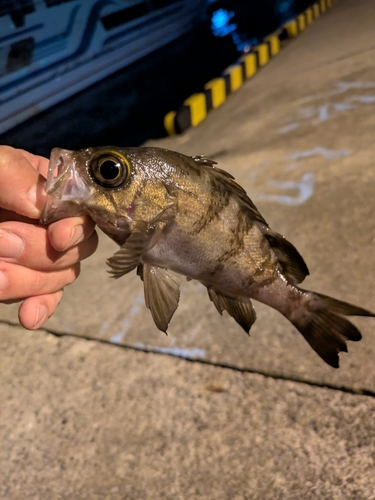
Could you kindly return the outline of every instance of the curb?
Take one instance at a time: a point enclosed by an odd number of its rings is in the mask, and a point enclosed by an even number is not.
[[[281,49],[281,40],[295,38],[303,31],[316,19],[326,12],[338,0],[318,0],[295,18],[287,22],[278,30],[264,39],[263,43],[253,48],[251,52],[243,55],[233,64],[224,70],[220,77],[212,79],[204,85],[203,92],[193,94],[183,102],[182,106],[176,111],[171,111],[164,116],[164,128],[169,136],[177,135],[191,127],[195,127],[205,119],[210,110],[218,108],[230,95],[238,90],[245,81],[253,77],[259,69],[268,63]]]

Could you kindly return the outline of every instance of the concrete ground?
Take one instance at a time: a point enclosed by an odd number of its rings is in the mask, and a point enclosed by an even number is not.
[[[232,500],[317,499],[375,500],[375,319],[355,319],[365,338],[359,343],[349,345],[349,354],[342,355],[339,371],[326,366],[288,322],[276,312],[256,303],[258,318],[249,339],[229,316],[219,316],[201,287],[193,282],[183,284],[180,305],[166,337],[155,328],[144,304],[141,281],[133,274],[115,282],[107,277],[105,261],[117,247],[103,236],[97,253],[85,263],[80,279],[66,290],[62,304],[43,330],[28,332],[17,326],[16,306],[0,305],[0,499],[228,499]],[[342,0],[290,44],[258,74],[196,128],[176,137],[151,143],[190,154],[208,154],[242,184],[271,226],[297,246],[312,272],[304,286],[375,310],[374,270],[375,200],[374,194],[375,118],[375,13],[372,0]]]

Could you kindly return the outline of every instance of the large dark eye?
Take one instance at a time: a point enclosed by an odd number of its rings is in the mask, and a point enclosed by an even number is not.
[[[92,158],[89,165],[90,173],[91,176],[96,183],[104,187],[113,188],[120,186],[125,181],[129,178],[130,172],[130,164],[123,155],[110,151],[102,151],[95,154]]]

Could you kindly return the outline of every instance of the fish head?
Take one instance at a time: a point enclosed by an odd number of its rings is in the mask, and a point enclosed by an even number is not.
[[[97,223],[99,227],[116,241],[129,234],[129,225],[132,220],[134,195],[137,189],[137,182],[133,182],[134,176],[132,165],[125,151],[120,148],[112,147],[104,147],[100,148],[88,148],[77,151],[72,151],[55,147],[51,153],[45,189],[48,196],[41,218],[41,223],[47,225],[64,218],[87,214]]]

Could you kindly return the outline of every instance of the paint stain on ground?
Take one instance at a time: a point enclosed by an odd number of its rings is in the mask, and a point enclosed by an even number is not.
[[[169,347],[158,347],[152,346],[145,344],[139,342],[133,345],[134,348],[139,350],[152,352],[166,354],[186,359],[198,359],[196,358],[204,359],[206,355],[205,349],[195,348],[191,348]]]

